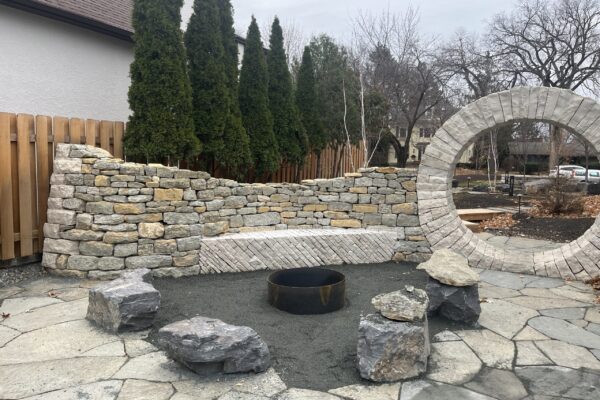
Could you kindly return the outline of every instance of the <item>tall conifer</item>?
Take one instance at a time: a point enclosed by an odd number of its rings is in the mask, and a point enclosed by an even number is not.
[[[306,46],[303,53],[301,64],[298,70],[296,96],[296,103],[302,123],[307,133],[310,150],[316,153],[318,157],[327,144],[328,139],[324,133],[323,127],[318,113],[315,71],[311,53],[310,47]]]
[[[295,165],[302,164],[307,152],[307,142],[306,133],[300,119],[298,110],[294,101],[292,81],[291,74],[288,67],[287,58],[284,47],[284,41],[282,29],[278,18],[276,17],[272,25],[270,40],[270,48],[268,56],[269,90],[269,104],[274,124],[274,131],[280,154],[285,161]]]
[[[194,0],[193,12],[184,37],[188,58],[188,64],[193,100],[193,114],[196,133],[203,145],[202,158],[205,162],[205,167],[212,172],[215,163],[220,157],[224,148],[224,142],[223,133],[228,119],[230,96],[224,61],[224,50],[221,36],[219,10],[217,6],[216,0]]]
[[[132,113],[129,119],[125,141],[126,152],[129,156],[146,161],[167,161],[172,163],[181,159],[189,158],[199,153],[200,145],[194,133],[192,110],[191,89],[186,69],[186,57],[180,28],[182,0],[165,1],[161,0],[135,0],[133,13],[134,41],[134,60],[130,67],[131,83],[129,90],[129,102]]]
[[[220,160],[220,164],[227,168],[233,177],[240,178],[244,176],[249,168],[252,164],[252,155],[250,151],[250,141],[245,129],[242,124],[242,120],[239,102],[239,86],[238,82],[239,74],[238,63],[239,65],[238,47],[234,27],[233,10],[230,0],[217,0],[220,17],[220,29],[224,52],[223,62],[227,79],[229,95],[229,108],[223,136],[224,147]]]
[[[257,177],[262,178],[273,173],[279,168],[280,160],[277,144],[273,131],[273,120],[269,109],[268,92],[268,74],[263,45],[256,20],[253,16],[248,31],[240,76],[239,93],[240,107],[244,126],[249,136],[254,165]]]

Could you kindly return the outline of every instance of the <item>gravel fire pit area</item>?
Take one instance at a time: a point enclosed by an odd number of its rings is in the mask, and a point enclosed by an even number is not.
[[[427,274],[415,269],[415,264],[391,264],[341,266],[328,268],[341,272],[346,276],[346,306],[338,311],[320,315],[294,315],[274,308],[267,302],[267,278],[271,271],[189,277],[185,279],[157,279],[153,285],[161,292],[162,300],[161,308],[156,319],[154,331],[163,326],[179,320],[192,318],[198,315],[214,318],[230,323],[252,327],[268,345],[271,353],[273,367],[288,386],[324,390],[362,382],[356,365],[357,330],[361,316],[375,311],[370,300],[378,294],[397,290],[407,285],[424,288],[427,281]],[[430,320],[430,333],[434,335],[447,327],[449,322],[436,317]]]
[[[275,309],[267,301],[267,277],[272,271],[206,276],[181,279],[153,279],[144,271],[136,271],[113,283],[46,277],[0,288],[0,399],[75,400],[86,398],[98,400],[439,400],[552,400],[561,399],[600,400],[600,312],[596,301],[599,294],[583,283],[505,272],[476,269],[481,312],[476,325],[468,326],[433,315],[429,320],[429,340],[423,345],[419,332],[426,332],[421,287],[429,291],[430,307],[468,304],[473,287],[452,287],[473,282],[468,276],[443,275],[447,271],[434,261],[417,270],[414,264],[383,264],[332,267],[346,275],[347,304],[340,311],[318,315],[293,315]],[[406,349],[417,361],[419,354],[429,354],[427,368],[392,383],[374,383],[360,378],[357,361],[377,361],[382,355],[391,357],[381,365],[370,363],[359,371],[377,379],[379,373],[398,372],[380,366],[402,365],[405,360],[399,349]],[[401,346],[372,347],[398,338],[402,334]],[[470,318],[471,314],[459,315],[449,308],[446,318]],[[159,312],[152,323],[157,303],[154,290],[160,291]],[[133,323],[143,331],[121,332]],[[433,276],[446,286],[431,286]],[[370,335],[381,327],[386,336]],[[218,346],[201,346],[218,339]],[[103,306],[117,307],[102,311]],[[379,350],[370,354],[365,349]]]

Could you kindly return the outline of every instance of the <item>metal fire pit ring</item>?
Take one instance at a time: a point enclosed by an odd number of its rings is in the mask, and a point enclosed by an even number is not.
[[[301,315],[318,314],[323,314],[335,311],[345,307],[345,276],[341,273],[333,270],[322,268],[308,268],[297,268],[278,271],[271,274],[268,279],[268,300],[270,304],[278,309],[289,313]]]

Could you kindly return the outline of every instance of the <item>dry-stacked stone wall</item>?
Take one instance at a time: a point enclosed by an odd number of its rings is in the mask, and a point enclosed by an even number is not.
[[[48,206],[48,216],[44,231],[45,235],[43,265],[57,274],[80,277],[107,278],[116,276],[120,270],[144,267],[153,269],[156,276],[182,276],[200,273],[202,239],[231,233],[298,228],[327,229],[342,228],[381,229],[395,232],[397,240],[392,259],[397,260],[420,261],[429,257],[430,250],[419,223],[416,189],[416,171],[391,168],[369,168],[334,179],[305,180],[300,184],[245,184],[230,180],[213,178],[205,172],[183,170],[156,164],[136,164],[116,159],[104,150],[88,146],[63,144],[57,147]]]

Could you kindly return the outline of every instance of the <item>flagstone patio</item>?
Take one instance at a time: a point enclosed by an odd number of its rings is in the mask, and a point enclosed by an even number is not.
[[[478,330],[445,331],[432,338],[432,353],[427,374],[421,379],[401,383],[377,385],[362,384],[330,389],[329,393],[297,388],[288,388],[274,369],[260,375],[238,375],[201,378],[168,358],[145,339],[149,332],[114,335],[101,331],[85,320],[88,290],[99,282],[44,278],[0,289],[0,321],[0,399],[170,399],[267,400],[354,399],[408,400],[427,399],[525,399],[530,400],[567,398],[587,400],[600,399],[600,307],[595,304],[596,296],[590,287],[578,282],[493,271],[482,271],[480,289],[482,312]]]

